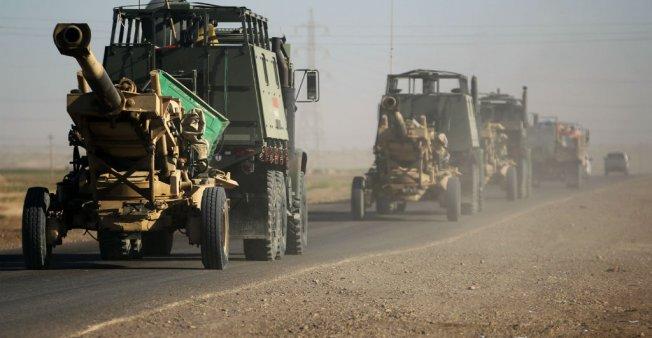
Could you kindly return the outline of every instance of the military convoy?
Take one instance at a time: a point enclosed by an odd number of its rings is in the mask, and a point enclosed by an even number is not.
[[[533,124],[528,130],[528,139],[532,152],[532,173],[534,185],[538,185],[545,180],[563,180],[568,188],[580,188],[590,168],[590,157],[588,153],[588,147],[590,139],[589,131],[576,123],[561,122],[555,117],[541,117],[534,113]]]
[[[352,183],[351,198],[351,210],[354,218],[363,219],[366,210],[375,202],[377,212],[383,214],[404,211],[407,203],[428,198],[436,200],[446,207],[448,220],[457,221],[461,213],[469,214],[479,210],[482,202],[481,171],[483,155],[480,147],[475,114],[477,95],[476,81],[472,81],[471,90],[466,77],[460,74],[443,71],[419,69],[400,74],[388,75],[386,91],[379,106],[378,119],[378,130],[374,150],[375,158],[374,163],[365,176],[355,177]]]
[[[172,247],[173,231],[185,233],[191,244],[200,245],[204,267],[221,270],[227,264],[230,240],[243,239],[245,258],[253,260],[274,260],[287,254],[300,254],[306,249],[308,225],[305,181],[307,154],[294,146],[294,113],[303,82],[307,87],[302,102],[313,102],[319,99],[318,72],[314,70],[293,70],[290,47],[283,38],[269,38],[267,19],[245,8],[168,1],[144,7],[119,7],[114,9],[110,44],[105,48],[103,66],[89,49],[90,30],[86,24],[58,24],[54,31],[54,42],[61,53],[76,58],[82,70],[78,75],[79,86],[68,95],[68,111],[74,123],[68,137],[73,150],[72,170],[57,186],[57,191],[52,193],[44,188],[30,188],[25,199],[23,223],[23,251],[27,268],[47,268],[53,247],[60,245],[70,228],[97,231],[101,257],[105,259],[135,258],[144,255],[168,255]]]
[[[311,69],[294,69],[287,39],[269,36],[267,19],[244,7],[214,5],[172,0],[114,8],[110,40],[101,64],[90,51],[91,29],[84,23],[60,23],[54,28],[53,41],[61,54],[75,58],[82,70],[77,74],[78,87],[67,95],[67,110],[73,122],[68,138],[73,150],[72,169],[58,184],[55,193],[38,186],[27,190],[23,213],[23,253],[27,269],[47,269],[55,246],[61,245],[70,229],[96,231],[102,260],[137,258],[146,255],[169,256],[176,230],[187,236],[189,243],[200,247],[202,264],[208,269],[222,269],[228,264],[231,240],[242,240],[246,260],[276,260],[287,254],[303,254],[308,243],[308,210],[306,190],[307,153],[296,147],[294,123],[297,103],[319,101],[319,72]],[[445,208],[448,221],[458,221],[461,215],[482,211],[486,184],[494,182],[504,185],[509,200],[530,196],[532,183],[548,178],[564,178],[569,186],[579,187],[591,164],[587,152],[589,132],[578,125],[535,117],[532,124],[528,123],[526,86],[520,99],[498,92],[478,97],[477,78],[446,71],[419,69],[387,76],[386,89],[378,108],[378,124],[374,149],[374,163],[364,176],[354,177],[351,187],[351,213],[359,221],[374,204],[378,214],[404,213],[407,203],[430,199]]]
[[[479,117],[481,141],[485,156],[484,177],[484,183],[496,183],[502,185],[506,192],[507,199],[514,200],[530,196],[531,190],[531,156],[527,136],[528,121],[527,106],[527,87],[523,87],[522,98],[518,99],[508,94],[501,93],[499,88],[495,93],[483,95],[480,99]]]

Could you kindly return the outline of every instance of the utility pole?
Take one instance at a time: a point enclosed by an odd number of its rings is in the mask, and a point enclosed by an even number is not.
[[[319,156],[323,135],[323,123],[321,113],[317,104],[311,104],[309,109],[303,108],[303,110],[309,110],[300,117],[301,125],[301,134],[309,137],[312,144],[315,155]],[[326,27],[319,24],[315,21],[313,8],[310,8],[308,22],[305,24],[297,26],[297,29],[305,29],[307,33],[306,49],[307,63],[307,68],[312,69],[317,69],[317,51],[318,49],[316,35],[318,30],[322,32],[327,31]]]
[[[54,172],[53,174],[54,169],[53,148],[53,140],[54,138],[52,134],[48,134],[49,152],[49,179],[50,185],[54,180]]]
[[[394,0],[390,0],[390,37],[389,35],[390,40],[389,61],[389,73],[393,75],[393,69],[394,47]]]

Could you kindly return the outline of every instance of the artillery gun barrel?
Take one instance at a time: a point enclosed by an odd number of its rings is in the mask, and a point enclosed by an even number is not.
[[[91,37],[91,32],[89,26],[83,23],[60,23],[55,26],[53,33],[53,39],[56,46],[61,54],[75,58],[81,67],[83,75],[92,90],[100,100],[108,112],[114,111],[122,107],[123,97],[116,88],[100,62],[97,59],[89,48]]]

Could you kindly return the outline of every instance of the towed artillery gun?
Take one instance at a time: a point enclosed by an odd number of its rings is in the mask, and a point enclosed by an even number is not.
[[[89,48],[91,34],[87,24],[56,24],[53,35],[55,44],[62,55],[75,57],[82,69],[78,74],[78,88],[67,96],[67,110],[74,124],[69,134],[69,143],[74,147],[71,171],[57,185],[56,192],[50,193],[46,188],[32,187],[26,194],[23,217],[23,252],[27,268],[40,269],[48,267],[53,247],[61,244],[69,229],[97,230],[101,259],[135,258],[144,255],[170,255],[175,230],[183,231],[188,237],[190,244],[200,245],[203,266],[209,269],[223,269],[229,261],[229,201],[224,190],[236,187],[237,183],[229,175],[208,165],[208,155],[216,146],[229,121],[168,74],[160,70],[151,70],[148,89],[140,90],[131,79],[123,78],[115,85]],[[80,148],[86,152],[81,156]]]
[[[523,87],[522,99],[518,99],[508,94],[502,94],[499,89],[494,93],[487,94],[480,98],[480,108],[479,118],[481,141],[485,157],[484,178],[485,184],[493,182],[504,186],[508,200],[513,200],[530,196],[531,190],[531,155],[527,139],[528,118],[527,113],[527,87]]]
[[[560,122],[557,117],[540,117],[534,113],[534,123],[528,131],[528,139],[532,152],[532,170],[533,182],[538,185],[544,180],[564,180],[568,188],[580,188],[584,178],[590,170],[590,158],[588,151],[590,136],[589,130],[576,123]]]
[[[387,115],[388,109],[398,111],[404,120],[420,125],[420,121],[425,121],[427,127],[432,129],[435,142],[441,142],[438,135],[445,135],[447,142],[445,149],[448,154],[446,166],[440,166],[434,176],[435,182],[443,177],[436,174],[441,172],[445,176],[454,176],[453,182],[460,182],[461,213],[470,214],[479,211],[482,198],[481,172],[483,157],[479,142],[475,111],[477,99],[477,90],[474,86],[470,92],[467,77],[457,73],[433,70],[414,70],[400,74],[392,74],[388,76],[385,96],[393,98],[396,102],[396,107],[387,104],[385,98],[379,109],[379,120],[382,124],[382,116]],[[363,178],[355,178],[352,187],[354,193],[360,189],[373,192],[365,194],[365,206],[369,207],[375,201],[377,210],[381,213],[403,210],[406,200],[396,199],[396,195],[383,193],[382,182],[387,179],[386,169],[381,167],[384,160],[377,151],[375,163],[367,175],[368,182]],[[429,169],[438,165],[434,152],[430,157],[435,163],[418,164],[420,150],[399,155],[410,156],[413,163],[410,167],[422,171],[427,175]],[[457,212],[452,212],[448,218],[455,221],[458,217]],[[440,198],[441,205],[447,205],[447,198]],[[406,148],[412,144],[419,144],[412,141],[406,144]]]
[[[392,95],[383,96],[380,106],[380,115],[376,140],[374,148],[375,159],[374,166],[363,176],[355,177],[352,184],[351,201],[351,208],[354,219],[364,219],[366,210],[375,200],[377,212],[381,214],[405,211],[406,203],[419,201],[427,197],[437,200],[446,199],[443,203],[447,209],[447,218],[452,221],[457,221],[461,211],[461,188],[457,169],[449,165],[450,156],[446,150],[447,140],[444,134],[436,135],[433,123],[428,123],[426,116],[410,116],[406,120],[398,109],[397,99]]]
[[[153,0],[146,7],[128,6],[114,8],[111,41],[105,49],[104,64],[111,79],[117,81],[123,77],[131,78],[140,89],[149,82],[149,72],[154,69],[162,69],[183,84],[231,121],[217,146],[209,151],[208,162],[211,167],[230,172],[240,186],[226,191],[231,203],[230,239],[243,241],[244,253],[247,260],[276,260],[287,254],[301,254],[306,248],[308,237],[307,201],[305,183],[308,155],[295,146],[295,122],[296,103],[319,101],[319,75],[316,70],[294,69],[291,56],[291,47],[284,37],[270,37],[268,30],[269,20],[245,7],[235,6],[222,6],[178,0],[165,1]]]

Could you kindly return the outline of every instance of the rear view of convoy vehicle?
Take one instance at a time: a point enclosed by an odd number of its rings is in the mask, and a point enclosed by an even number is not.
[[[509,200],[527,197],[531,194],[531,155],[527,138],[528,119],[527,110],[527,87],[523,87],[522,99],[518,99],[510,95],[501,93],[500,90],[480,97],[479,117],[481,142],[485,157],[484,176],[484,183],[492,183],[502,184]]]
[[[534,113],[534,123],[528,130],[528,137],[532,153],[532,170],[533,182],[538,185],[542,180],[564,180],[568,188],[580,188],[583,180],[590,171],[590,157],[588,153],[589,131],[578,124],[574,123],[561,122],[555,117],[540,117]]]
[[[434,199],[447,209],[447,220],[457,221],[461,213],[472,213],[479,210],[482,198],[481,179],[482,156],[475,117],[475,110],[477,99],[475,81],[470,93],[467,78],[460,74],[433,70],[415,70],[405,73],[388,76],[386,92],[380,103],[378,117],[378,130],[374,149],[375,161],[365,176],[355,177],[352,183],[351,200],[352,216],[357,219],[364,218],[366,209],[375,203],[377,212],[383,214],[405,211],[406,203],[426,199]]]
[[[68,139],[74,148],[71,172],[58,184],[55,194],[44,188],[30,188],[25,199],[23,218],[23,251],[27,268],[47,268],[54,247],[61,244],[69,229],[97,230],[101,259],[135,258],[144,255],[170,255],[174,231],[178,230],[188,236],[190,244],[200,245],[203,265],[210,269],[223,269],[228,261],[230,239],[243,239],[246,259],[273,260],[288,254],[301,254],[307,245],[307,209],[304,179],[308,156],[294,146],[295,76],[307,85],[305,101],[318,101],[318,72],[311,70],[292,71],[289,46],[283,38],[269,38],[266,19],[243,7],[230,7],[172,1],[153,5],[115,8],[110,43],[105,49],[103,67],[89,50],[90,30],[86,24],[58,24],[54,31],[55,44],[61,53],[76,58],[82,70],[78,75],[78,88],[68,95],[68,112],[74,122]]]

